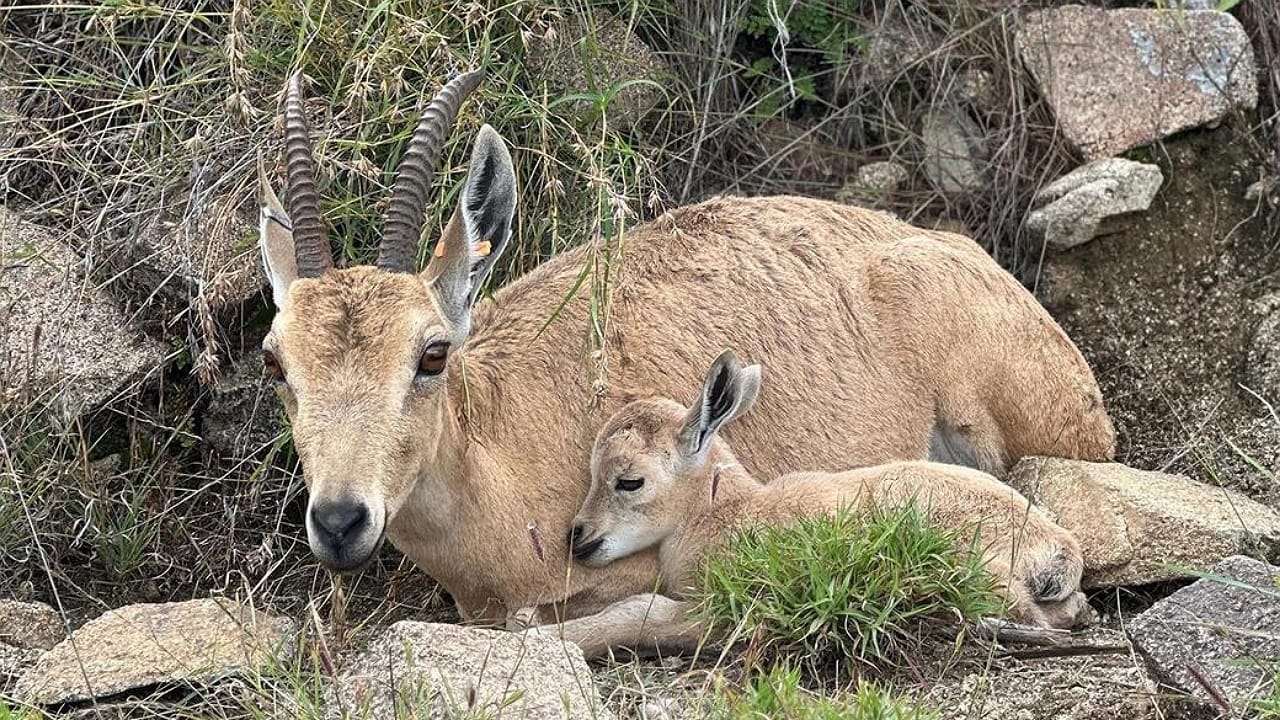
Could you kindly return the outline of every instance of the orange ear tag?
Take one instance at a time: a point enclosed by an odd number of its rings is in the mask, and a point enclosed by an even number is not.
[[[440,258],[444,256],[445,252],[445,244],[442,238],[437,244],[434,253],[434,257]]]
[[[491,253],[491,242],[486,240],[476,244],[476,251],[479,256],[486,257]]]

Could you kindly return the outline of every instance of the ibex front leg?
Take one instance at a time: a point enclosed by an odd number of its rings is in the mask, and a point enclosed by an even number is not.
[[[556,624],[537,625],[524,631],[557,636],[577,644],[588,658],[607,656],[612,650],[625,649],[644,655],[659,653],[683,654],[694,652],[708,636],[707,625],[687,617],[691,604],[654,593],[632,595],[594,614]],[[536,611],[528,608],[512,613],[508,621],[509,628],[517,629],[536,616]]]

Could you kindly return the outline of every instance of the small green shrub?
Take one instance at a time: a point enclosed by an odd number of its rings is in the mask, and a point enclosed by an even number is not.
[[[775,40],[778,33],[774,18],[775,13],[786,28],[791,42],[820,50],[828,63],[839,63],[850,50],[861,45],[861,35],[857,22],[862,0],[835,0],[823,3],[793,3],[786,0],[751,0],[741,22],[741,31],[752,37]]]
[[[833,518],[809,518],[785,527],[765,526],[737,532],[705,562],[695,613],[721,627],[731,628],[774,653],[796,653],[815,663],[852,659],[892,663],[917,644],[923,625],[969,620],[1001,611],[994,580],[972,547],[972,533],[942,531],[930,525],[915,507],[896,510],[871,509],[861,513],[842,512]]]
[[[839,76],[851,60],[865,50],[866,42],[857,18],[863,0],[835,0],[823,3],[796,3],[785,0],[751,0],[746,7],[739,24],[742,35],[757,42],[754,50],[748,50],[742,77],[759,101],[754,113],[760,118],[772,117],[781,111],[790,92],[799,100],[815,101],[830,93],[819,89],[818,78],[834,69]],[[787,68],[785,72],[777,60],[776,49],[765,50],[761,45],[775,46],[779,40],[779,20],[787,33]]]
[[[4,702],[0,700],[0,720],[39,720],[43,715],[34,710],[19,708],[12,708]]]
[[[861,682],[853,694],[841,697],[828,697],[808,692],[800,688],[800,671],[779,666],[751,680],[739,692],[722,686],[717,688],[712,716],[726,720],[752,720],[768,718],[785,718],[789,720],[934,720],[938,714],[908,699],[897,697],[888,691],[870,683]]]

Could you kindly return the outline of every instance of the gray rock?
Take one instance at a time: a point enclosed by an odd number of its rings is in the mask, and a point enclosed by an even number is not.
[[[0,645],[7,645],[24,650],[48,650],[65,638],[64,625],[59,615],[53,608],[41,603],[0,600]]]
[[[23,221],[16,214],[0,208],[0,306],[4,311],[0,316],[0,407],[32,412],[42,410],[65,422],[91,409],[134,392],[150,374],[157,372],[165,359],[160,346],[132,328],[120,306],[84,274],[82,260],[55,231]]]
[[[334,686],[339,696],[330,705],[368,713],[369,719],[392,718],[394,702],[411,703],[434,718],[453,717],[460,711],[491,712],[508,703],[501,716],[536,719],[587,718],[610,717],[602,706],[580,648],[550,637],[444,624],[403,621],[391,625],[345,666]]]
[[[175,682],[208,683],[265,665],[292,641],[293,622],[225,599],[203,599],[174,603],[133,605],[113,610],[85,624],[43,656],[19,678],[13,695],[25,703],[48,705],[105,697],[134,689]]]
[[[1280,568],[1238,555],[1225,559],[1214,568],[1211,574],[1161,600],[1129,622],[1126,630],[1161,682],[1204,701],[1213,701],[1212,695],[1196,677],[1197,673],[1235,708],[1242,711],[1252,698],[1269,693],[1275,673],[1274,662],[1280,658]]]
[[[251,214],[230,197],[204,200],[188,198],[185,217],[158,216],[118,242],[106,244],[104,248],[108,264],[119,276],[114,292],[132,295],[139,305],[150,306],[168,299],[184,311],[193,303],[198,311],[217,313],[238,306],[261,292],[267,281],[262,269],[258,244],[256,214]]]
[[[931,110],[924,118],[922,129],[924,148],[924,172],[937,189],[948,194],[963,194],[981,189],[985,181],[975,149],[980,145],[981,130],[967,114],[956,109],[943,107]]]
[[[1209,11],[1216,10],[1216,0],[1166,0],[1164,4],[1166,8],[1187,11]]]
[[[1166,137],[1181,130],[1215,123],[1237,108],[1253,109],[1257,104],[1257,69],[1249,38],[1235,17],[1218,11],[1165,11],[1149,9],[1100,9],[1072,5],[1028,14],[1015,39],[1019,54],[1048,101],[1066,138],[1090,160],[1112,156]]]
[[[982,116],[988,116],[998,111],[1003,107],[1005,100],[998,86],[995,76],[992,72],[978,67],[969,66],[960,71],[957,87],[958,93]]]
[[[1192,576],[1208,569],[1226,557],[1245,552],[1274,552],[1280,549],[1280,514],[1233,490],[1206,485],[1182,476],[1136,470],[1117,463],[1093,463],[1061,459],[1032,457],[1021,460],[1010,473],[1006,481],[1056,518],[1057,523],[1073,533],[1081,543],[1085,567],[1083,585],[1087,588],[1134,585]]]
[[[1164,179],[1159,166],[1109,157],[1078,168],[1041,189],[1033,200],[1033,210],[1027,220],[1026,227],[1034,235],[1043,240],[1053,249],[1061,251],[1084,243],[1111,230],[1115,226],[1107,221],[1133,213],[1144,211],[1149,207]]]
[[[631,29],[626,21],[602,9],[596,9],[590,15],[572,14],[545,28],[526,37],[526,68],[535,82],[546,85],[554,95],[593,94],[618,91],[606,110],[611,126],[632,129],[648,111],[664,101],[663,88],[669,85],[670,72],[661,60]],[[592,111],[593,104],[585,101],[574,105],[586,118]]]
[[[37,661],[41,654],[41,650],[20,648],[0,643],[0,697],[4,697],[10,694],[14,685],[22,674]]]
[[[864,35],[866,46],[861,65],[866,80],[875,85],[889,84],[898,79],[907,68],[921,61],[940,45],[940,38],[930,30],[928,20],[912,8],[907,8],[902,13],[890,12]]]
[[[251,352],[248,356],[235,363],[231,371],[211,388],[211,399],[201,418],[201,434],[207,444],[226,457],[243,458],[253,456],[273,444],[285,430],[284,414],[278,396],[264,376],[260,352]]]
[[[909,172],[899,164],[889,161],[877,161],[859,167],[853,180],[845,184],[837,193],[835,199],[843,203],[876,208],[884,206],[887,198],[909,179]]]

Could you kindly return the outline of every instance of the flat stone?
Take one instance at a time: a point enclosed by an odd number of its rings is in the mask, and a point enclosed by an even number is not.
[[[1054,181],[1037,192],[1026,225],[1027,229],[1054,249],[1061,251],[1080,245],[1113,229],[1107,225],[1115,219],[1147,210],[1164,180],[1159,166],[1115,158],[1107,158],[1083,166]]]
[[[400,621],[389,627],[346,665],[335,684],[338,697],[330,706],[347,708],[372,720],[395,717],[394,702],[410,703],[420,712],[426,710],[431,718],[453,717],[470,709],[481,715],[506,705],[501,716],[533,719],[606,718],[611,716],[602,706],[589,669],[578,646],[549,637],[445,624]]]
[[[947,194],[962,194],[982,189],[984,179],[975,150],[981,136],[981,130],[967,114],[957,109],[943,107],[931,110],[923,119],[922,134],[925,149],[923,171],[937,189]]]
[[[1238,492],[1197,482],[1183,476],[1136,470],[1117,463],[1093,463],[1062,459],[1030,457],[1022,459],[1011,471],[1006,481],[1055,517],[1058,524],[1072,532],[1081,543],[1085,568],[1083,586],[1089,588],[1135,585],[1187,577],[1209,569],[1226,557],[1246,552],[1274,553],[1280,549],[1280,514]]]
[[[49,705],[107,697],[130,690],[170,683],[208,683],[265,665],[292,640],[293,622],[223,599],[202,599],[175,603],[133,605],[110,611],[84,625],[48,652],[21,676],[14,690],[15,697],[32,704]]]
[[[1280,568],[1245,557],[1237,556],[1226,558],[1214,568],[1211,574],[1161,600],[1126,624],[1133,642],[1162,683],[1210,703],[1214,699],[1203,683],[1196,679],[1196,673],[1238,710],[1243,710],[1253,698],[1270,693],[1280,655]]]
[[[57,611],[47,605],[41,603],[0,600],[0,644],[31,650],[48,650],[65,638],[64,625]]]
[[[1237,19],[1225,12],[1142,9],[1102,9],[1072,5],[1029,13],[1015,38],[1018,52],[1049,103],[1066,138],[1089,160],[1105,158],[1162,139],[1178,131],[1218,122],[1236,108],[1253,109],[1257,104],[1257,69],[1250,40]]]
[[[230,372],[214,384],[210,392],[211,399],[201,416],[201,435],[212,448],[225,457],[244,458],[254,456],[272,445],[285,430],[283,409],[269,381],[264,376],[260,352],[252,351],[244,358],[234,363]]]
[[[538,83],[545,83],[552,93],[561,95],[617,93],[606,109],[610,124],[625,129],[634,128],[648,111],[664,101],[663,88],[669,85],[670,72],[664,63],[631,29],[626,20],[601,9],[595,9],[590,16],[570,14],[526,38],[525,62],[531,77]],[[575,105],[585,117],[592,113],[593,103],[584,101]]]
[[[111,400],[127,396],[162,365],[165,356],[160,345],[135,330],[117,302],[85,276],[82,260],[56,231],[23,221],[18,215],[0,208],[0,307],[5,310],[0,316],[0,408],[15,408],[27,412],[42,408],[65,422]]]

